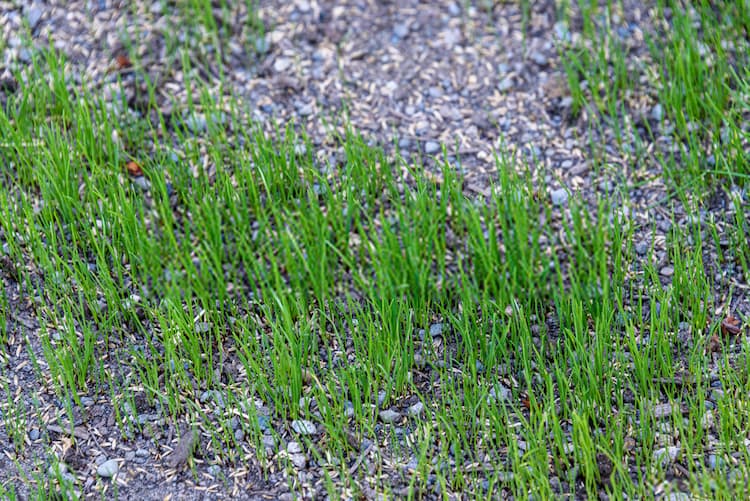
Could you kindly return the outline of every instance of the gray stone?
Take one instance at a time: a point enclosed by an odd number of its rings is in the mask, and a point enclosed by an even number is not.
[[[344,402],[344,416],[348,418],[348,417],[352,417],[354,414],[354,408],[353,404],[349,401]]]
[[[142,191],[147,193],[150,189],[150,181],[144,176],[139,176],[131,179],[134,185]]]
[[[312,435],[316,433],[317,429],[315,424],[308,420],[294,420],[291,425],[293,430],[297,433],[304,435]]]
[[[661,104],[657,104],[652,108],[651,113],[651,117],[655,120],[660,122],[663,117],[663,108]]]
[[[408,35],[410,30],[408,25],[404,23],[396,23],[393,29],[393,33],[396,37],[400,38],[404,38]]]
[[[547,56],[540,52],[535,50],[529,54],[529,59],[535,63],[540,66],[545,66],[548,64],[548,60]]]
[[[557,38],[563,41],[570,41],[570,32],[567,23],[564,21],[559,21],[555,23],[553,29]]]
[[[26,14],[26,18],[28,23],[31,30],[35,29],[39,23],[44,12],[43,8],[39,4],[35,2],[27,9]]]
[[[648,243],[644,241],[639,241],[641,242],[636,243],[634,247],[635,252],[639,255],[642,256],[646,255],[649,249],[649,245]]]
[[[424,404],[421,402],[417,402],[409,407],[407,410],[407,414],[412,417],[417,417],[421,415],[424,411]]]
[[[290,454],[289,458],[295,467],[299,469],[303,469],[306,467],[307,463],[307,459],[305,455],[303,454]]]
[[[385,409],[379,413],[379,417],[382,422],[387,423],[392,423],[396,421],[401,418],[401,414],[397,412],[390,409]]]
[[[661,275],[665,277],[671,277],[674,273],[674,267],[670,266],[665,266],[660,269],[660,275]]]
[[[102,463],[97,469],[97,474],[102,477],[106,478],[110,478],[116,475],[119,471],[119,465],[116,459],[111,459]]]
[[[441,88],[436,86],[433,86],[428,89],[428,93],[430,97],[434,98],[438,98],[442,96],[443,92]]]
[[[266,431],[270,429],[270,417],[266,415],[261,414],[259,415],[258,416],[258,426],[260,430],[265,432]]]
[[[489,399],[494,400],[505,401],[510,400],[512,396],[512,392],[510,388],[501,383],[496,383],[489,391],[488,395]]]
[[[29,439],[33,441],[39,439],[40,435],[40,430],[37,428],[32,428],[29,432]]]
[[[433,154],[437,153],[440,149],[440,147],[439,143],[432,141],[427,141],[425,145],[425,153],[429,154]]]
[[[257,37],[255,40],[255,48],[258,53],[263,54],[269,51],[270,45],[267,38],[265,37]]]
[[[653,456],[655,461],[656,461],[662,465],[665,466],[674,461],[678,457],[681,450],[680,446],[670,446],[665,448],[661,448],[654,451]]]
[[[497,89],[502,92],[505,92],[509,90],[513,87],[513,80],[511,76],[507,76],[501,80],[497,85]]]
[[[287,452],[291,454],[297,454],[302,452],[302,448],[299,442],[294,441],[290,441],[287,445]]]
[[[690,495],[686,493],[680,492],[672,492],[662,498],[665,501],[691,501],[692,499]]]
[[[429,332],[432,337],[434,337],[442,335],[444,328],[444,324],[442,323],[435,323],[430,325]]]
[[[559,189],[555,189],[550,192],[550,198],[554,206],[561,206],[566,204],[568,200],[568,192],[564,187]]]
[[[190,114],[185,121],[186,126],[191,132],[195,133],[199,133],[205,131],[207,127],[207,120],[204,114],[198,113]]]
[[[385,401],[387,396],[387,394],[384,390],[380,390],[378,393],[377,400],[378,406],[382,406]]]
[[[292,62],[289,58],[281,57],[274,62],[273,67],[274,71],[280,73],[285,71],[291,66]]]

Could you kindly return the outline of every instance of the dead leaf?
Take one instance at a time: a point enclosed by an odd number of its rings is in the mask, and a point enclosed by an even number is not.
[[[141,168],[137,162],[133,161],[129,161],[125,166],[127,171],[130,175],[134,177],[138,177],[143,176],[143,172]]]
[[[173,468],[177,468],[187,463],[193,453],[198,442],[198,435],[196,429],[189,429],[182,437],[170,456],[168,457],[166,462],[169,467]]]
[[[716,353],[721,352],[722,347],[718,336],[715,333],[710,339],[707,345],[706,349],[708,353]]]
[[[730,314],[721,322],[721,331],[723,335],[731,335],[736,336],[741,333],[742,321]]]
[[[132,67],[132,63],[130,59],[125,55],[121,54],[122,55],[118,55],[115,59],[115,63],[116,70],[121,70],[125,69],[130,68]]]

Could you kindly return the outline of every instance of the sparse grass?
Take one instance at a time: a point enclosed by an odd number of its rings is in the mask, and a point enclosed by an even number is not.
[[[244,440],[264,462],[262,408],[271,409],[275,433],[291,433],[291,420],[310,419],[322,430],[322,439],[299,438],[310,456],[324,465],[333,498],[342,486],[356,488],[349,468],[356,457],[349,436],[373,439],[393,461],[417,457],[406,483],[415,497],[436,485],[474,497],[495,497],[501,489],[519,498],[560,496],[552,476],[566,483],[566,494],[594,497],[603,489],[613,499],[654,498],[656,488],[677,489],[663,448],[680,443],[677,460],[687,472],[684,487],[701,498],[747,497],[748,342],[719,336],[723,347],[717,378],[710,378],[707,345],[719,329],[723,305],[715,303],[715,267],[733,263],[743,285],[748,278],[747,201],[735,191],[728,219],[673,229],[668,244],[672,278],[664,280],[652,252],[642,258],[634,251],[636,227],[612,200],[599,197],[592,206],[573,196],[567,208],[553,207],[512,155],[497,152],[498,181],[487,201],[467,198],[451,165],[444,163],[438,181],[366,144],[354,131],[339,139],[347,158],[328,166],[291,126],[271,135],[248,123],[242,102],[195,93],[185,113],[213,117],[202,136],[178,122],[171,142],[159,141],[159,124],[140,119],[124,124],[91,92],[68,93],[63,58],[50,50],[36,62],[0,117],[1,138],[0,225],[8,260],[26,296],[36,299],[43,359],[37,359],[40,375],[70,407],[84,396],[111,399],[123,439],[141,431],[134,400],[145,397],[168,420],[196,423],[209,434],[208,460],[241,464]],[[660,159],[669,180],[690,176],[693,190],[708,189],[709,173],[742,183],[747,174],[748,68],[720,47],[727,26],[748,33],[747,4],[727,2],[685,14],[673,7],[672,31],[650,42],[660,67],[657,96],[688,154]],[[577,110],[591,100],[601,115],[623,118],[617,103],[635,85],[625,66],[626,54],[608,26],[598,26],[595,5],[583,2],[584,39],[598,50],[579,47],[563,54]],[[27,414],[4,381],[1,423],[18,448],[23,442]],[[378,410],[412,396],[424,403],[424,416],[405,419],[400,429],[378,423]],[[222,32],[200,1],[182,5],[201,20],[217,44]],[[122,168],[128,160],[137,162],[145,176],[137,181]],[[722,393],[714,410],[705,404],[718,379]],[[695,50],[704,43],[717,59],[710,67]],[[708,241],[721,250],[718,263],[706,263]],[[0,333],[7,342],[8,315],[0,308]],[[241,415],[244,438],[238,439],[230,420]],[[72,493],[73,481],[57,470],[60,487]],[[720,443],[709,442],[706,420],[711,419]],[[655,415],[658,403],[677,408],[666,417]],[[702,24],[702,43],[690,18],[696,11]],[[700,211],[686,202],[688,217],[700,218]],[[709,453],[721,458],[717,467],[706,465]],[[702,168],[711,152],[716,168]],[[674,383],[689,373],[691,385]],[[692,333],[689,346],[677,334]]]

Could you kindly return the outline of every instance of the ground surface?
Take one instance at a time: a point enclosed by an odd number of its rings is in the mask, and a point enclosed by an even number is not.
[[[617,103],[635,126],[619,138],[611,125],[594,126],[597,110],[584,108],[576,114],[558,45],[582,29],[578,17],[562,24],[556,2],[532,2],[527,12],[522,4],[431,1],[260,1],[255,14],[268,31],[248,46],[248,9],[243,6],[217,12],[216,19],[225,34],[221,51],[184,27],[173,5],[104,1],[34,3],[23,8],[14,2],[0,2],[0,21],[7,49],[0,69],[8,69],[0,95],[4,101],[15,92],[10,71],[31,62],[33,50],[22,45],[24,27],[31,27],[32,39],[42,46],[48,42],[68,58],[68,71],[125,111],[149,115],[144,76],[156,83],[155,105],[173,122],[184,116],[176,103],[188,101],[183,70],[171,51],[170,33],[192,49],[188,54],[211,99],[229,94],[247,103],[255,121],[268,132],[289,126],[308,135],[310,142],[297,148],[333,165],[347,156],[335,133],[344,134],[348,125],[391,156],[420,163],[438,179],[443,159],[458,173],[464,195],[483,204],[498,176],[497,150],[513,155],[515,166],[532,165],[526,175],[537,197],[549,202],[553,223],[569,212],[569,197],[580,197],[593,211],[603,196],[613,201],[609,209],[629,224],[634,252],[651,260],[656,284],[671,285],[676,269],[668,244],[674,227],[688,227],[695,214],[673,201],[689,199],[690,191],[672,189],[657,153],[671,151],[672,141],[655,88],[644,76]],[[172,459],[188,434],[187,424],[139,394],[137,378],[130,381],[139,427],[124,432],[109,392],[81,395],[71,412],[44,374],[45,349],[41,339],[55,329],[38,316],[34,298],[25,294],[11,263],[1,270],[7,298],[8,345],[3,362],[7,405],[3,414],[28,413],[22,430],[1,429],[0,481],[23,498],[35,497],[57,483],[51,464],[66,464],[59,476],[75,485],[73,491],[86,497],[119,496],[123,499],[263,499],[322,498],[333,491],[342,496],[456,498],[481,496],[506,497],[525,489],[488,488],[504,480],[500,456],[449,465],[481,475],[459,488],[426,479],[420,490],[413,490],[413,476],[423,460],[390,450],[390,441],[417,428],[410,419],[394,430],[383,415],[370,436],[354,436],[347,469],[353,481],[324,477],[325,460],[300,450],[299,429],[260,401],[257,412],[266,417],[268,461],[257,457],[255,444],[244,443],[237,422],[231,431],[240,443],[241,459],[224,462],[206,451],[189,458],[191,469]],[[692,346],[722,330],[718,324],[729,314],[741,319],[750,314],[745,282],[738,265],[717,260],[720,237],[703,248],[707,276],[713,281],[709,329],[692,335],[687,321],[671,327],[671,335],[687,339],[685,353],[704,352]],[[645,33],[653,30],[650,6],[628,1],[619,6],[611,27],[627,50],[629,65],[649,64]],[[689,411],[680,407],[680,387],[691,377],[688,356],[677,354],[664,400],[628,401],[627,390],[620,396],[621,412],[637,416],[645,412],[669,418]],[[654,477],[632,461],[622,475],[634,480],[648,478],[653,496],[690,490],[691,458],[682,458]],[[700,220],[725,221],[732,193],[745,197],[741,188],[730,181],[717,183],[698,195]],[[710,410],[722,396],[719,349],[705,355],[705,387],[697,401]],[[561,497],[586,498],[588,485],[577,476],[556,480],[552,492]],[[385,406],[406,416],[422,399],[406,391]],[[414,371],[415,385],[427,395],[435,377],[428,364]],[[212,125],[200,103],[186,122],[198,134]],[[658,456],[673,455],[676,432],[659,428],[670,440],[649,445]],[[517,374],[489,368],[505,389],[519,389]],[[706,432],[699,441],[709,452],[720,439],[715,428],[699,419]],[[437,319],[424,327],[437,341],[454,342]],[[196,387],[195,403],[211,414],[212,394]],[[212,448],[212,433],[199,427],[198,451]],[[613,467],[606,455],[596,454],[597,479]],[[543,328],[553,342],[563,336],[549,317]],[[631,303],[645,291],[629,276]],[[98,469],[113,459],[118,465],[115,477]],[[639,441],[620,445],[620,452],[646,446]],[[741,465],[744,457],[726,449],[730,461]],[[639,312],[647,319],[658,315],[647,306]],[[116,373],[118,348],[108,351]],[[22,447],[14,446],[14,433],[21,433]],[[734,344],[725,354],[745,352]],[[318,430],[312,440],[325,442]],[[553,400],[562,398],[556,385]],[[247,418],[238,409],[234,419]]]

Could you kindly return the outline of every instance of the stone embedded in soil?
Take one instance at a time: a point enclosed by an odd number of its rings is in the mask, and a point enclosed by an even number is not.
[[[653,454],[654,460],[660,463],[665,466],[671,462],[672,462],[678,457],[681,450],[680,446],[671,446],[655,450]]]
[[[649,245],[648,243],[644,241],[639,241],[641,242],[636,243],[634,247],[635,252],[639,255],[641,256],[645,255],[648,251],[649,249]]]
[[[40,21],[43,14],[43,10],[41,6],[36,3],[32,3],[30,7],[26,10],[26,18],[28,22],[29,26],[32,31],[36,28]]]
[[[307,463],[307,459],[305,455],[303,454],[290,454],[289,458],[295,467],[299,469],[303,469],[306,467]]]
[[[501,383],[498,383],[489,390],[488,399],[495,400],[506,401],[511,399],[512,393],[510,389]]]
[[[118,462],[114,459],[110,459],[102,463],[97,469],[97,474],[102,477],[109,478],[115,476],[119,471],[119,466]]]
[[[425,153],[429,154],[433,154],[438,152],[440,150],[440,146],[439,143],[432,141],[428,141],[425,145]]]
[[[549,63],[547,56],[542,53],[543,52],[537,51],[532,51],[529,55],[529,59],[535,63],[540,66],[545,66]]]
[[[416,417],[420,416],[424,411],[424,404],[421,402],[417,402],[409,407],[407,410],[407,413],[409,416]]]
[[[315,424],[308,420],[294,420],[291,425],[293,430],[297,433],[304,435],[311,435],[315,434],[317,430]]]
[[[199,113],[195,113],[189,115],[185,121],[186,126],[191,132],[196,133],[204,132],[207,128],[207,120],[204,114]]]
[[[350,401],[346,401],[344,404],[344,416],[347,417],[352,417],[354,414],[354,407],[352,403]]]
[[[671,415],[673,411],[672,405],[668,403],[663,404],[659,404],[655,405],[653,409],[654,417],[657,419],[665,418]]]
[[[501,92],[505,92],[509,90],[513,87],[513,81],[511,76],[508,76],[504,78],[497,84],[497,89]]]
[[[380,420],[385,423],[392,423],[396,421],[401,418],[401,414],[397,412],[390,409],[387,409],[380,412],[379,415]]]
[[[410,30],[408,25],[404,23],[398,23],[394,25],[393,32],[394,35],[399,38],[404,38],[408,35]]]
[[[660,269],[660,274],[665,277],[671,277],[674,273],[674,268],[671,266],[665,266]]]
[[[663,115],[663,108],[661,104],[657,104],[652,108],[651,112],[651,116],[654,120],[659,121],[662,119]]]
[[[432,337],[438,336],[442,335],[444,328],[444,324],[440,323],[435,323],[430,325],[429,332]]]
[[[561,206],[566,204],[568,200],[568,194],[567,189],[561,188],[559,189],[555,189],[550,192],[550,198],[554,206]]]
[[[280,73],[285,71],[291,66],[292,62],[291,60],[287,58],[282,57],[277,59],[274,63],[273,67],[274,71]]]

